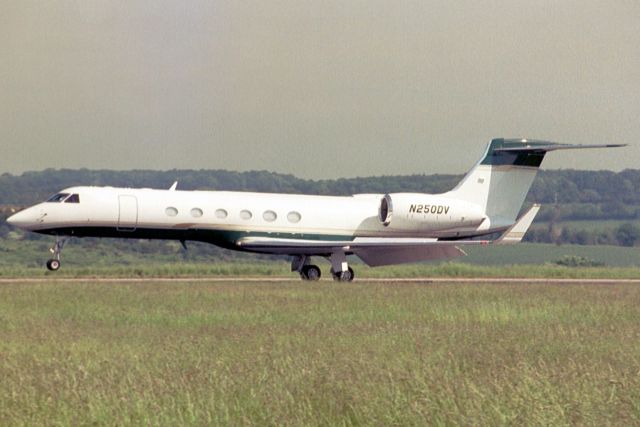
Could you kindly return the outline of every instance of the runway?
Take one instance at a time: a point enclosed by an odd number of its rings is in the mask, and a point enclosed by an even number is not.
[[[145,277],[133,278],[111,277],[58,277],[0,278],[0,284],[17,283],[82,283],[86,282],[101,283],[148,283],[152,282],[161,283],[195,282],[236,283],[270,283],[297,282],[311,285],[315,282],[304,282],[296,277],[248,277],[232,276],[230,277]],[[561,279],[555,278],[490,278],[486,277],[478,278],[422,277],[418,278],[358,278],[351,284],[368,283],[420,283],[501,284],[530,283],[549,284],[597,284],[601,285],[614,284],[640,284],[640,279],[606,279],[572,278]],[[330,279],[321,279],[319,283],[335,283]]]

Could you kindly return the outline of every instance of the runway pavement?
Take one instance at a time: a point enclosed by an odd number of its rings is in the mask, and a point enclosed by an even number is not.
[[[112,277],[61,277],[47,276],[45,277],[32,277],[0,278],[0,284],[15,283],[82,283],[86,282],[111,283],[133,283],[156,282],[166,283],[193,282],[265,283],[298,282],[303,283],[298,277],[241,277],[237,276],[221,277],[136,277],[132,278]],[[482,284],[497,283],[501,284],[520,283],[561,284],[621,284],[625,283],[632,284],[640,284],[640,279],[605,279],[571,278],[567,279],[547,278],[491,278],[487,277],[477,278],[423,277],[419,278],[357,278],[353,283],[439,283],[473,283]],[[332,279],[323,279],[319,282],[333,283]],[[309,285],[314,282],[305,282]]]

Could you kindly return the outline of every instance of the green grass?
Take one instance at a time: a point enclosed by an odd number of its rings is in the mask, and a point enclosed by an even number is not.
[[[628,223],[638,224],[638,219],[616,220],[608,220],[566,220],[556,221],[556,226],[561,227],[566,226],[576,230],[596,231],[611,230],[616,228],[623,224]],[[540,229],[547,230],[549,226],[548,221],[542,221],[532,224],[532,229]]]
[[[48,257],[49,241],[17,241],[5,240],[0,248],[0,277],[92,277],[96,276],[125,277],[260,276],[295,277],[285,257],[268,257],[221,250],[214,253],[207,253],[211,245],[191,245],[191,249],[186,253],[174,242],[125,242],[114,240],[90,241],[74,240],[65,247],[62,260],[64,264],[59,272],[51,273],[46,271],[44,263]],[[358,277],[523,277],[586,278],[640,278],[640,249],[631,247],[530,244],[481,247],[476,246],[464,248],[470,256],[435,262],[375,268],[369,268],[353,257],[351,261]],[[603,268],[570,268],[558,266],[554,263],[567,255],[584,257],[604,264]],[[329,264],[323,259],[315,258],[314,262],[318,263],[328,278]]]
[[[636,247],[609,246],[601,245],[589,246],[521,243],[516,245],[510,245],[483,247],[464,247],[469,256],[456,259],[466,263],[484,265],[538,265],[548,263],[553,263],[567,255],[579,256],[599,261],[610,267],[640,267],[640,248]]]
[[[604,267],[581,267],[577,268],[546,264],[542,265],[519,265],[485,266],[451,262],[436,264],[418,264],[371,268],[361,264],[352,264],[356,271],[356,280],[371,278],[540,278],[567,279],[640,279],[640,268]],[[50,272],[41,267],[37,268],[20,268],[0,267],[0,278],[8,279],[21,277],[58,279],[73,278],[190,278],[223,277],[245,277],[298,278],[297,273],[291,272],[288,263],[274,261],[265,263],[178,264],[147,264],[138,266],[88,267],[67,267],[57,272]],[[329,264],[322,261],[318,263],[323,272],[323,278],[329,280]]]
[[[129,425],[635,425],[640,422],[640,287],[629,285],[451,285],[362,283],[350,284],[259,283],[255,284],[165,283],[109,284],[55,282],[35,284],[13,283],[0,285],[0,425]]]

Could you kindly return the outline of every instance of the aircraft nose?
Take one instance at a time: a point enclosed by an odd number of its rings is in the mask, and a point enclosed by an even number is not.
[[[6,219],[6,222],[12,225],[17,225],[20,220],[20,212],[14,214]]]
[[[31,228],[36,225],[37,213],[33,208],[29,208],[22,211],[18,212],[6,219],[6,222],[12,225],[26,230],[32,229]]]

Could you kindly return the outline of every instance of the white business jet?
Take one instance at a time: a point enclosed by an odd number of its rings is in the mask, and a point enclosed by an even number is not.
[[[47,262],[47,269],[54,271],[60,268],[60,253],[68,238],[85,236],[145,239],[164,239],[206,242],[230,249],[260,253],[292,256],[291,270],[299,273],[303,280],[318,280],[322,274],[320,268],[310,262],[312,255],[327,258],[331,265],[331,274],[336,281],[352,281],[354,273],[347,260],[347,255],[356,255],[371,267],[422,261],[464,255],[460,247],[466,245],[507,244],[520,242],[541,206],[535,204],[518,219],[518,214],[546,152],[557,150],[624,146],[620,144],[596,145],[571,145],[536,140],[499,138],[491,141],[481,159],[453,190],[440,194],[408,193],[376,194],[359,194],[347,197],[217,191],[177,191],[175,182],[168,190],[103,187],[73,187],[61,191],[44,202],[21,211],[8,218],[9,223],[26,230],[56,236],[52,259]],[[495,233],[503,233],[495,240],[477,239]]]

